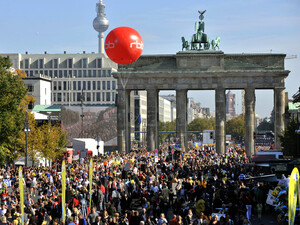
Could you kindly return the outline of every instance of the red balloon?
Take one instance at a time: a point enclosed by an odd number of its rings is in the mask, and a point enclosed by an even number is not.
[[[139,58],[142,53],[143,49],[143,42],[142,38],[138,32],[132,28],[128,27],[118,27],[111,31],[107,36],[105,40],[105,50],[108,57],[113,61],[119,64],[129,64],[134,62]]]

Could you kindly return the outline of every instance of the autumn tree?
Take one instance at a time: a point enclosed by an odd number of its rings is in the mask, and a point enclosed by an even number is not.
[[[291,120],[286,129],[282,133],[278,135],[281,143],[282,150],[284,155],[289,156],[299,156],[300,153],[298,152],[297,151],[297,135],[295,131],[298,129],[298,125],[296,120]]]
[[[24,119],[25,115],[23,106],[27,91],[25,84],[22,79],[23,74],[20,70],[13,71],[11,68],[12,65],[8,57],[0,57],[0,118],[0,164],[4,164],[7,158],[12,158],[14,154],[15,145],[20,132],[24,127]]]
[[[210,130],[214,130],[215,128],[215,119],[213,118],[208,118],[210,119],[204,118],[197,118],[188,124],[188,131],[197,131]]]
[[[234,118],[230,120],[226,121],[226,134],[230,134],[234,140],[239,138],[239,136],[243,138],[245,135],[245,122],[244,115],[240,115],[240,116]]]

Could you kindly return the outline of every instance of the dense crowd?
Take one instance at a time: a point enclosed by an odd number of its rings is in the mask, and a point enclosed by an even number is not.
[[[198,224],[239,225],[250,224],[254,207],[260,216],[266,202],[267,192],[270,188],[265,184],[245,179],[249,175],[253,176],[258,175],[262,172],[250,165],[243,149],[236,147],[228,147],[224,155],[219,155],[215,152],[214,147],[203,147],[191,148],[189,152],[185,154],[172,151],[170,146],[166,145],[159,148],[158,157],[144,149],[140,149],[126,154],[111,153],[94,158],[93,179],[91,201],[93,207],[89,208],[89,189],[88,158],[84,161],[75,161],[71,164],[67,164],[66,195],[66,220],[62,221],[61,186],[61,164],[55,164],[50,168],[41,167],[23,168],[24,177],[25,209],[24,224],[37,225],[67,224],[72,225],[117,225],[183,225]],[[18,184],[18,168],[11,166],[2,169],[0,175],[1,200],[0,219],[0,224],[20,224],[21,213],[20,206],[20,194]],[[8,188],[2,179],[9,179],[12,187]]]

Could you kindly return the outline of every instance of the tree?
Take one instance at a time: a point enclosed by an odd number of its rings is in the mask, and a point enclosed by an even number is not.
[[[11,64],[9,57],[0,57],[0,117],[0,164],[2,164],[6,161],[7,157],[11,158],[13,155],[15,146],[19,133],[24,127],[24,110],[22,105],[27,92],[25,84],[22,79],[20,75],[24,75],[20,71],[16,71],[12,73],[10,70]]]
[[[284,132],[278,135],[280,139],[281,145],[283,152],[284,155],[288,156],[292,156],[299,155],[299,154],[297,151],[297,135],[295,132],[297,129],[297,121],[295,120],[291,120]]]
[[[159,131],[176,131],[176,121],[174,120],[175,121],[167,122],[163,122],[159,121]],[[169,138],[170,134],[163,133],[165,134],[161,134],[159,135],[163,142],[168,136]]]
[[[274,131],[274,120],[272,123],[271,119],[269,122],[266,118],[258,125],[257,130],[260,131]]]
[[[215,128],[215,119],[213,118],[208,119],[206,118],[197,118],[192,121],[192,122],[188,124],[188,130],[191,131],[197,131],[210,130],[214,130]]]
[[[239,137],[239,136],[243,138],[245,135],[245,122],[244,115],[240,115],[240,116],[234,118],[228,121],[226,121],[226,134],[231,134],[232,138],[234,139],[238,139]]]

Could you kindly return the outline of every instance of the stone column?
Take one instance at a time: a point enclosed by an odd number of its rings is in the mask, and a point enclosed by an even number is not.
[[[125,91],[124,89],[118,89],[117,102],[117,135],[118,147],[118,151],[121,152],[125,153],[126,151],[125,141],[126,131],[126,115],[127,115],[126,111],[126,107],[125,96],[126,96]]]
[[[215,109],[216,120],[215,129],[216,146],[216,150],[218,154],[224,154],[225,152],[225,137],[226,129],[225,131],[226,117],[226,102],[225,89],[221,88],[219,88],[215,90],[215,103],[216,111]]]
[[[275,142],[275,149],[277,150],[281,150],[281,148],[280,141],[278,135],[280,133],[285,129],[284,124],[285,103],[285,88],[274,88],[274,107],[275,119],[274,124]]]
[[[158,90],[156,89],[147,89],[147,147],[148,151],[154,151],[154,149],[158,148]]]
[[[177,137],[180,137],[180,146],[183,152],[188,150],[187,139],[187,90],[183,89],[177,89],[176,92],[176,129]]]
[[[250,157],[255,154],[255,146],[253,134],[254,134],[255,128],[255,89],[253,88],[246,88],[245,91],[244,99],[245,105],[245,148],[247,156]]]
[[[130,101],[131,97],[131,90],[127,90],[126,88],[125,92],[125,96],[126,112],[126,125],[125,123],[126,128],[125,143],[126,149],[126,153],[129,153],[131,149],[131,133],[132,129],[131,122],[131,106],[132,102]]]

